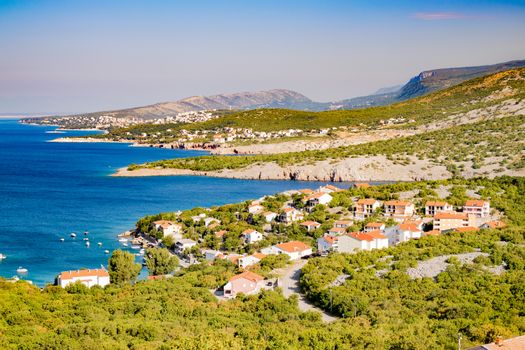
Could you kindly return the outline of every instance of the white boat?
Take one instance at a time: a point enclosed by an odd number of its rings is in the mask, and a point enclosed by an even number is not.
[[[82,239],[85,241],[89,241],[89,238],[86,237]]]
[[[144,255],[142,254],[145,254],[145,249],[141,248],[143,249],[140,249],[139,253],[140,251],[140,254]]]
[[[90,233],[88,231],[84,231],[84,235],[88,235]]]
[[[105,250],[104,252],[105,254],[109,254],[111,252],[109,250]]]
[[[60,238],[60,241],[63,242],[66,240],[64,238]]]
[[[7,257],[7,256],[1,253],[0,254],[0,260],[6,259]]]
[[[102,246],[102,242],[98,242],[98,244],[97,242],[98,246]]]
[[[28,269],[26,268],[24,268],[20,266],[16,271],[18,272],[16,273],[23,274],[28,272]]]
[[[141,249],[141,246],[139,245],[131,245],[131,249],[133,249],[137,250]]]
[[[88,248],[90,246],[90,242],[88,241],[87,240],[85,244]]]
[[[128,239],[126,238],[120,238],[118,241],[122,243],[124,242],[128,242]]]
[[[123,242],[122,245],[126,247],[128,246],[128,243],[127,242]]]
[[[70,236],[74,238],[76,237],[76,233],[71,233]]]

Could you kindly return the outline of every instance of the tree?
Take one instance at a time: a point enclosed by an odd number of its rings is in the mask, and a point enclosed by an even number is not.
[[[165,275],[170,273],[174,271],[177,266],[179,262],[177,256],[172,256],[168,250],[164,248],[157,249],[153,248],[147,250],[146,255],[146,264],[150,275]]]
[[[118,285],[123,285],[127,283],[134,282],[137,278],[142,268],[140,264],[135,263],[135,258],[133,254],[120,250],[115,250],[110,258],[108,262],[108,267],[110,278],[111,283]]]

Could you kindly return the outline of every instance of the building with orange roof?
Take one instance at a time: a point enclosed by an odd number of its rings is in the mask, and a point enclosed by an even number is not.
[[[524,335],[504,340],[502,337],[497,337],[496,341],[491,343],[470,348],[467,350],[521,350],[525,349],[525,335]]]
[[[250,271],[245,271],[241,273],[230,278],[227,284],[223,287],[224,293],[224,297],[229,298],[234,298],[240,293],[248,295],[257,293],[263,286],[264,277]]]
[[[279,221],[285,223],[285,224],[289,224],[293,222],[300,221],[304,220],[304,214],[300,211],[294,208],[288,207],[282,210],[284,211],[278,217]]]
[[[463,208],[463,212],[478,218],[482,218],[490,216],[490,202],[483,200],[475,200],[471,199],[473,200],[467,200],[464,205]]]
[[[302,194],[306,195],[310,195],[314,193],[315,192],[311,189],[305,188],[306,189],[301,189],[298,191]]]
[[[110,280],[109,273],[104,269],[83,269],[85,270],[65,271],[60,273],[57,278],[57,284],[63,288],[70,284],[74,283],[79,282],[86,286],[90,288],[91,287],[97,285],[103,287],[110,284]]]
[[[268,223],[273,221],[274,220],[278,217],[277,213],[269,211],[262,213],[262,215]]]
[[[338,227],[333,227],[328,230],[328,234],[334,236],[342,235],[347,233],[346,228]]]
[[[303,200],[308,208],[312,208],[318,205],[325,205],[329,204],[332,200],[333,198],[330,194],[321,192],[316,192],[312,194],[307,196],[303,199]]]
[[[425,204],[425,215],[429,216],[433,216],[438,213],[443,212],[448,212],[453,211],[453,206],[448,203],[445,201],[427,201]]]
[[[380,206],[379,201],[371,198],[362,198],[357,201],[354,206],[354,215],[355,219],[359,220],[363,220],[373,215]]]
[[[391,200],[384,203],[384,216],[392,218],[397,221],[401,221],[413,216],[415,211],[415,207],[413,203],[407,201],[397,200]]]
[[[362,232],[354,232],[344,235],[340,236],[338,240],[338,252],[345,253],[352,253],[359,250],[370,250],[375,248],[374,238],[366,233]]]
[[[473,223],[474,217],[470,216],[465,213],[451,212],[442,212],[436,214],[433,221],[434,229],[438,230],[441,232],[453,230],[462,227],[475,226]]]
[[[432,231],[422,232],[423,237],[424,236],[438,236],[442,233],[438,230],[430,230]]]
[[[263,259],[261,258],[260,258],[254,254],[252,255],[244,256],[239,258],[237,261],[239,268],[244,269],[257,264],[258,263]]]
[[[330,185],[321,186],[318,191],[321,192],[328,193],[339,192],[344,190],[342,189],[337,187],[329,184]]]
[[[264,211],[265,208],[260,204],[257,202],[251,202],[253,203],[248,206],[248,212],[252,214],[256,214],[261,212]]]
[[[305,221],[303,222],[302,222],[298,225],[302,226],[306,228],[308,232],[310,232],[315,230],[321,226],[321,224],[315,221]]]
[[[284,243],[278,244],[275,246],[279,251],[279,252],[283,254],[287,254],[290,258],[290,260],[296,260],[301,258],[312,254],[312,248],[306,244],[302,242],[298,241],[292,241]]]
[[[222,240],[223,236],[228,232],[225,230],[221,230],[214,233],[214,234],[217,238],[221,238]]]

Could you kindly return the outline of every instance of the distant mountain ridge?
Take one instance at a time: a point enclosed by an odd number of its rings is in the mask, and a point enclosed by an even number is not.
[[[375,94],[326,103],[316,102],[301,94],[291,90],[281,89],[253,92],[245,92],[207,96],[194,96],[171,102],[164,102],[140,107],[117,110],[88,113],[64,116],[59,118],[51,117],[54,123],[62,124],[59,119],[68,118],[84,118],[89,121],[85,126],[93,126],[99,119],[110,116],[115,119],[125,118],[145,121],[173,116],[185,112],[211,110],[249,110],[261,108],[279,108],[309,111],[316,111],[363,108],[386,105],[402,101],[447,88],[473,78],[515,68],[525,67],[525,60],[517,60],[497,64],[471,67],[446,68],[424,71],[411,79],[404,85],[400,87],[390,87],[379,89]],[[37,119],[31,118],[22,121],[40,123],[45,122],[46,118]]]

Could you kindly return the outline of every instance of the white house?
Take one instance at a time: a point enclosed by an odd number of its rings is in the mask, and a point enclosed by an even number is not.
[[[355,223],[351,220],[336,220],[334,223],[333,227],[340,228],[345,228],[345,229],[353,225]]]
[[[182,238],[182,227],[181,225],[168,220],[159,220],[152,223],[155,229],[163,233],[163,236],[171,236],[176,239],[181,238]]]
[[[187,249],[191,249],[193,247],[197,245],[197,242],[190,239],[181,239],[175,242],[175,250],[181,252],[182,252]]]
[[[266,255],[265,255],[261,253],[255,253],[253,254],[248,256],[244,256],[240,258],[237,260],[238,266],[242,269],[252,266],[260,262]]]
[[[371,223],[367,223],[364,227],[364,232],[367,233],[373,231],[379,230],[380,232],[384,232],[384,231],[386,227],[384,223],[378,222],[369,222]]]
[[[60,273],[57,278],[58,285],[64,288],[68,285],[72,283],[76,283],[78,281],[87,287],[91,287],[97,285],[103,287],[111,283],[110,282],[109,273],[104,269],[85,269],[87,270],[65,271]]]
[[[306,204],[307,207],[314,207],[318,205],[325,205],[329,204],[332,200],[333,198],[330,194],[321,192],[316,192],[304,198],[303,200]]]
[[[483,200],[468,200],[465,203],[464,207],[463,205],[463,212],[468,215],[473,215],[474,217],[481,218],[488,217],[490,214],[490,202]]]
[[[453,206],[448,203],[444,201],[427,201],[425,204],[425,215],[429,216],[433,216],[438,213],[443,212],[449,212],[453,211]]]
[[[264,209],[264,207],[258,203],[256,202],[257,203],[252,203],[248,208],[248,212],[252,214],[256,214],[262,212]]]
[[[321,252],[338,251],[338,243],[339,237],[329,236],[331,235],[326,235],[317,239],[318,251]]]
[[[242,234],[247,244],[252,244],[256,242],[260,241],[263,239],[263,235],[259,232],[253,229],[246,229],[246,230],[242,232]]]
[[[278,244],[275,247],[279,249],[280,253],[287,254],[290,258],[290,260],[296,260],[301,258],[312,254],[312,248],[304,243],[299,241],[292,241],[284,243]]]
[[[383,234],[380,230],[373,230],[375,231],[370,231],[365,233],[373,238],[373,242],[371,246],[371,249],[379,249],[388,248],[389,244],[389,242],[388,237]]]
[[[329,229],[327,233],[332,236],[336,236],[343,235],[347,233],[346,228],[338,227],[333,227]]]
[[[291,223],[297,221],[302,221],[304,218],[304,214],[300,211],[294,208],[288,207],[283,210],[283,211],[279,216],[279,221],[283,222],[284,223]]]
[[[369,198],[362,198],[357,201],[355,205],[354,217],[359,220],[363,220],[373,215],[380,205],[379,201]]]
[[[443,212],[435,214],[433,223],[434,229],[440,231],[440,232],[452,230],[463,227],[475,226],[474,222],[475,220],[474,214],[468,215],[467,213],[449,212]]]
[[[421,238],[422,234],[422,230],[418,226],[417,224],[413,223],[403,223],[386,230],[385,233],[388,238],[389,245],[395,245],[400,243],[405,242],[411,239]]]
[[[344,235],[338,237],[338,252],[345,253],[351,253],[357,250],[370,250],[374,242],[374,238],[365,233],[358,232],[355,232]]]
[[[266,222],[271,222],[276,219],[278,215],[274,212],[268,211],[269,212],[265,212],[261,215],[265,218]]]
[[[215,223],[220,224],[220,220],[214,218],[208,217],[204,219],[204,225],[207,227],[212,224]]]

